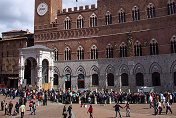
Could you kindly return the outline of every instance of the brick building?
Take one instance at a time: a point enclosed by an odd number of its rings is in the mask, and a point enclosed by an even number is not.
[[[34,32],[35,45],[42,45],[54,50],[49,53],[53,58],[53,64],[48,63],[46,67],[51,76],[48,76],[48,81],[43,82],[43,72],[38,71],[37,82],[41,82],[38,86],[42,87],[44,83],[50,83],[55,88],[67,89],[70,88],[76,90],[80,88],[93,89],[113,89],[123,91],[136,91],[142,86],[154,86],[156,91],[174,90],[176,83],[176,46],[176,8],[174,0],[143,0],[143,3],[139,0],[97,0],[97,7],[94,6],[96,5],[75,7],[74,8],[62,9],[62,0],[35,0],[35,21],[34,26],[35,34]],[[38,59],[41,61],[37,66],[38,68],[43,67],[42,61],[43,57],[42,58],[33,58],[36,63]],[[23,68],[25,61],[25,60],[20,62],[20,67]],[[23,75],[21,74],[21,83],[22,84]]]
[[[1,85],[2,83],[6,85],[11,88],[12,87],[18,87],[18,78],[19,70],[18,66],[19,58],[19,50],[17,49],[22,48],[32,46],[34,45],[34,41],[33,34],[29,33],[28,31],[24,31],[20,30],[21,31],[16,30],[12,30],[14,31],[4,32],[2,34],[2,40],[0,40],[0,81]]]

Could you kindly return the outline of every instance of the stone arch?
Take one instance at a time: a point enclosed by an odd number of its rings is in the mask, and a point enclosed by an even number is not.
[[[155,63],[152,63],[149,69],[149,72],[152,73],[157,72],[162,73],[162,69],[160,65],[158,63],[154,62]]]
[[[97,74],[99,74],[99,70],[97,66],[93,65],[90,70],[90,75]]]
[[[145,73],[145,70],[143,65],[139,63],[137,64],[136,64],[133,70],[133,74],[136,75],[138,73]]]
[[[54,74],[56,74],[60,75],[60,73],[59,69],[55,66],[54,67]]]
[[[170,69],[170,73],[176,72],[176,59],[171,65]]]
[[[70,67],[68,66],[67,65],[64,69],[64,73],[63,71],[64,75],[68,74],[72,75],[72,71]]]
[[[126,64],[122,64],[124,65],[121,65],[119,71],[119,75],[123,74],[124,73],[130,74],[130,72],[128,66]]]
[[[81,74],[86,75],[86,72],[83,66],[79,66],[76,70],[76,74],[78,75]]]
[[[106,68],[105,72],[108,74],[109,73],[113,73],[114,74],[115,73],[115,69],[112,65],[108,65]]]

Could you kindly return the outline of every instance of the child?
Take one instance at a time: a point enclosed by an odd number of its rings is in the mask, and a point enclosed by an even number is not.
[[[130,117],[130,111],[129,102],[127,102],[125,107],[124,108],[126,107],[126,117]]]

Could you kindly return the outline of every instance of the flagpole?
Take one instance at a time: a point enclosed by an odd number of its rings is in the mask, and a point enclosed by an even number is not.
[[[78,7],[78,0],[76,0],[76,7]]]

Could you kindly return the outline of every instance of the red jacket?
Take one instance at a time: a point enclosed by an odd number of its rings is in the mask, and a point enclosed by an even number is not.
[[[93,107],[89,107],[88,111],[89,113],[93,113]]]

